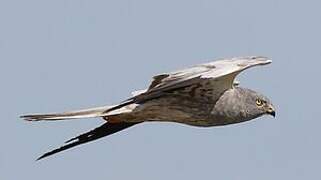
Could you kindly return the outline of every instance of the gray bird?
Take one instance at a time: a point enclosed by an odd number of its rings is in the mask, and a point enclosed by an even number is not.
[[[100,117],[104,119],[105,123],[101,126],[91,131],[68,140],[64,146],[44,154],[38,160],[78,145],[92,141],[102,137],[107,136],[142,122],[152,121],[175,122],[201,127],[220,126],[248,121],[266,114],[271,115],[275,117],[275,110],[271,102],[268,98],[261,94],[252,90],[244,88],[238,86],[239,83],[235,81],[235,77],[244,70],[255,66],[268,64],[273,62],[266,57],[257,56],[237,57],[229,59],[223,59],[208,63],[199,65],[186,69],[170,73],[161,74],[154,77],[148,89],[134,92],[132,97],[121,103],[116,105],[61,113],[29,115],[20,116],[28,121],[54,121],[59,120]]]

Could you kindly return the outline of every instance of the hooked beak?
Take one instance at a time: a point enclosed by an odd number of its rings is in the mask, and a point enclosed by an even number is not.
[[[267,111],[267,115],[268,114],[274,117],[275,119],[276,115],[275,108],[271,105],[270,105]]]

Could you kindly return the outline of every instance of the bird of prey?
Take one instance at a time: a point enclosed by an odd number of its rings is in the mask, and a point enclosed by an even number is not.
[[[132,97],[116,105],[88,109],[61,113],[43,114],[25,115],[20,117],[28,121],[55,121],[67,119],[91,118],[100,117],[104,119],[104,124],[93,130],[66,141],[65,145],[59,148],[44,154],[38,160],[84,143],[98,139],[112,134],[140,123],[150,121],[176,122],[194,126],[203,127],[219,126],[243,122],[251,120],[266,114],[271,115],[275,117],[275,110],[273,105],[267,97],[250,89],[239,87],[239,83],[235,81],[236,76],[244,70],[256,66],[270,64],[272,61],[265,57],[259,56],[250,56],[246,57],[238,57],[219,60],[170,73],[161,74],[154,77],[148,89],[134,92]]]

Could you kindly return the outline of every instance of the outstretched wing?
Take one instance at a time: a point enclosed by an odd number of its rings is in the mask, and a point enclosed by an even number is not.
[[[269,64],[273,62],[266,57],[258,56],[251,56],[247,57],[238,57],[227,59],[223,59],[208,63],[199,65],[186,69],[170,73],[161,74],[154,77],[148,89],[137,92],[139,93],[134,92],[134,96],[121,104],[110,109],[107,112],[132,103],[139,103],[165,95],[170,93],[174,93],[178,95],[195,98],[195,100],[216,102],[214,101],[219,98],[222,93],[239,83],[233,81],[237,75],[244,70],[256,66]]]
[[[224,59],[208,63],[195,66],[191,68],[171,73],[163,74],[155,76],[150,86],[147,91],[133,98],[142,99],[146,99],[160,95],[160,94],[175,90],[182,88],[199,86],[203,89],[212,91],[213,94],[220,94],[226,90],[233,87],[235,77],[241,72],[246,69],[259,65],[265,65],[273,62],[266,57],[256,56],[249,57],[237,57],[229,59]]]
[[[237,57],[229,59],[223,59],[208,63],[195,66],[191,68],[171,73],[163,74],[155,76],[149,88],[147,93],[155,91],[166,90],[179,87],[179,86],[184,85],[192,84],[196,82],[205,81],[211,81],[218,80],[227,76],[232,76],[234,81],[235,76],[242,71],[251,67],[259,65],[264,65],[273,62],[266,57],[258,56],[251,56],[249,57]],[[233,82],[233,81],[229,83],[231,87]]]

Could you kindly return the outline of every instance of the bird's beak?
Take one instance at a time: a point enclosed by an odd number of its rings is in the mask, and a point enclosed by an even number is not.
[[[276,114],[275,109],[271,104],[268,108],[267,113],[268,114],[274,116],[272,117],[276,117]]]

